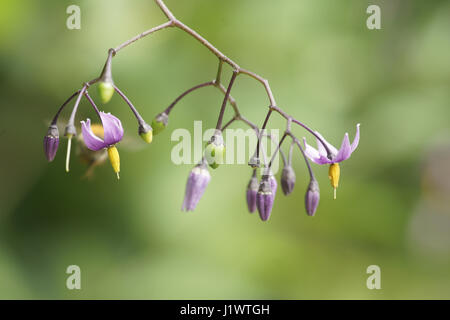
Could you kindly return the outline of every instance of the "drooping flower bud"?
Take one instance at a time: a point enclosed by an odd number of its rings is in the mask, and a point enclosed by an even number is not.
[[[112,76],[112,63],[111,63],[114,50],[110,49],[108,53],[108,57],[104,67],[101,74],[100,79],[99,86],[98,84],[99,95],[102,102],[104,104],[108,103],[111,99],[115,90],[113,81]]]
[[[338,163],[334,163],[330,165],[329,170],[329,177],[331,184],[334,189],[334,199],[336,199],[336,190],[338,186],[339,182],[340,172],[340,168]]]
[[[263,177],[258,190],[257,195],[256,203],[259,214],[262,221],[267,221],[270,217],[273,205],[274,200],[274,196],[272,192],[272,188],[270,184],[269,180],[267,176]]]
[[[146,143],[150,144],[152,141],[153,135],[153,131],[151,126],[144,122],[139,125],[138,132],[141,137]]]
[[[156,135],[163,131],[167,125],[168,123],[168,114],[164,112],[162,112],[155,117],[152,122],[153,134]]]
[[[314,216],[315,213],[319,203],[320,197],[320,192],[318,182],[314,179],[312,179],[309,184],[305,197],[305,205],[306,211],[309,216]]]
[[[252,213],[256,210],[256,202],[257,194],[259,187],[258,178],[257,180],[256,174],[256,170],[254,170],[251,178],[248,185],[246,195],[247,204],[249,212]]]
[[[211,178],[210,174],[205,163],[202,161],[192,169],[189,175],[187,182],[184,200],[182,206],[182,210],[187,211],[193,211],[196,207],[204,192]]]
[[[48,130],[46,135],[44,138],[43,144],[44,148],[44,152],[47,159],[50,162],[54,160],[56,153],[58,149],[59,141],[59,131],[57,126],[53,124],[48,128]]]
[[[281,184],[283,193],[287,196],[288,195],[293,191],[295,184],[296,180],[296,176],[294,171],[292,167],[290,165],[286,165],[283,169],[282,171],[281,180]]]
[[[206,146],[205,151],[205,157],[207,162],[211,168],[216,169],[219,165],[224,163],[225,146],[224,143],[222,133],[220,130],[216,130],[214,134],[209,141]]]

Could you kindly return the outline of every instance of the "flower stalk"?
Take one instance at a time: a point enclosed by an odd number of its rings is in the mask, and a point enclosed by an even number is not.
[[[99,110],[87,92],[89,87],[98,82],[99,95],[103,104],[109,103],[115,91],[124,100],[134,115],[138,123],[138,134],[147,143],[151,143],[154,137],[167,127],[170,115],[176,105],[190,93],[205,87],[214,86],[224,95],[220,108],[215,132],[206,146],[204,157],[200,163],[191,170],[188,180],[182,209],[188,211],[194,210],[211,178],[207,166],[216,169],[223,160],[225,145],[222,132],[232,124],[237,121],[249,126],[254,130],[257,138],[257,146],[248,164],[253,168],[253,173],[247,188],[247,204],[249,211],[253,212],[257,209],[262,220],[267,221],[271,214],[278,184],[271,170],[276,155],[281,154],[284,165],[281,180],[282,191],[286,196],[293,191],[296,179],[292,164],[293,147],[297,145],[304,159],[310,178],[305,198],[305,207],[308,215],[315,215],[320,196],[318,183],[308,160],[320,165],[329,164],[329,177],[336,199],[336,192],[339,182],[340,170],[339,163],[349,158],[359,144],[359,123],[354,141],[350,144],[347,132],[339,151],[325,140],[321,134],[278,107],[268,80],[252,71],[242,68],[194,30],[176,18],[162,0],[155,0],[156,5],[161,9],[168,21],[141,33],[117,46],[108,50],[108,55],[100,76],[87,82],[63,103],[56,114],[44,138],[44,150],[47,160],[52,161],[55,157],[59,142],[57,120],[64,107],[77,96],[72,112],[65,128],[65,135],[67,139],[66,170],[68,173],[72,138],[76,135],[75,118],[82,96],[85,96],[95,110],[102,123],[104,133],[103,137],[96,136],[92,129],[90,119],[81,122],[82,140],[89,150],[107,153],[114,171],[119,179],[120,159],[116,145],[122,140],[124,131],[120,120],[111,114]],[[130,100],[114,83],[112,71],[112,59],[122,50],[140,39],[167,28],[174,28],[186,33],[215,55],[219,61],[217,72],[214,80],[202,83],[188,89],[179,96],[163,111],[154,118],[151,125],[147,124]],[[249,77],[263,85],[270,105],[260,128],[242,115],[231,92],[237,78],[241,74]],[[286,120],[286,128],[270,161],[261,143],[263,136],[272,137],[266,134],[266,129],[273,114],[277,114]],[[292,130],[292,123],[303,129],[317,139],[317,150],[309,146],[304,137],[304,148]],[[232,75],[227,87],[222,84],[222,76],[224,64],[232,68]],[[288,136],[292,139],[288,161],[284,155],[282,146]],[[229,102],[235,114],[223,125],[225,110]],[[261,167],[260,150],[263,156],[263,173],[259,184],[255,169]]]

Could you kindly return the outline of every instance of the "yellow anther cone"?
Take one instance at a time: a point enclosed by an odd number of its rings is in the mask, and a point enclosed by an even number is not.
[[[120,159],[118,151],[116,147],[114,146],[112,146],[107,149],[107,150],[110,161],[114,171],[117,175],[118,180],[120,178],[119,174],[120,170]]]
[[[340,168],[338,163],[334,163],[330,165],[329,170],[329,177],[331,184],[334,189],[334,199],[336,199],[336,190],[338,186],[339,182],[340,172]]]

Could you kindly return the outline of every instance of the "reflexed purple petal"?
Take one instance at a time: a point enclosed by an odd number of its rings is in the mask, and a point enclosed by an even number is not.
[[[318,138],[316,138],[317,146],[319,154],[320,155],[327,158],[328,154],[324,146],[320,141]]]
[[[357,147],[359,143],[360,135],[360,124],[357,124],[356,129],[356,134],[354,139],[351,145],[351,152],[353,152]]]
[[[104,130],[104,140],[107,146],[112,145],[117,143],[122,140],[124,132],[121,122],[118,118],[110,114],[111,113],[100,112],[101,119]]]
[[[307,139],[303,138],[305,149],[304,151],[306,156],[311,160],[319,165],[328,164],[332,163],[334,161],[329,160],[326,156],[323,156],[319,154],[319,151],[307,144],[306,140]]]
[[[316,159],[320,158],[320,156],[319,151],[312,147],[306,142],[306,138],[303,138],[305,149],[304,151],[307,157],[314,161],[314,159]]]
[[[329,164],[333,163],[335,161],[332,161],[325,157],[321,157],[320,159],[312,159],[313,163],[314,161],[315,163],[320,165]]]
[[[338,152],[338,150],[331,144],[326,140],[324,138],[319,132],[315,131],[315,134],[320,137],[330,150],[334,157]],[[325,152],[325,156],[327,156],[326,150]]]
[[[346,133],[342,142],[341,148],[340,149],[337,155],[333,160],[333,162],[340,162],[345,160],[349,158],[352,152],[350,143],[348,133]]]
[[[85,144],[90,150],[97,151],[102,149],[108,146],[105,142],[98,137],[93,134],[95,133],[92,132],[90,119],[87,119],[87,122],[81,121],[81,125],[83,138]]]

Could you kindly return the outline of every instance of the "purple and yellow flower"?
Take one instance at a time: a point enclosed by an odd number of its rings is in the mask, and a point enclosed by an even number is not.
[[[185,195],[182,207],[182,210],[189,211],[193,211],[196,207],[199,201],[203,195],[208,184],[211,178],[209,171],[208,171],[206,163],[202,161],[192,169],[190,173],[187,181]]]
[[[334,189],[334,198],[336,198],[336,191],[339,181],[340,171],[339,162],[341,162],[348,159],[358,146],[360,137],[360,124],[357,124],[355,137],[352,143],[350,144],[349,136],[346,132],[339,150],[325,140],[319,132],[315,132],[327,146],[325,147],[319,139],[317,139],[317,150],[306,143],[306,139],[304,137],[305,155],[314,162],[320,165],[326,164],[330,164],[329,173],[331,184]],[[327,151],[326,147],[328,148],[329,154]]]
[[[118,151],[115,145],[122,140],[124,132],[121,122],[118,118],[109,113],[99,112],[104,131],[104,136],[103,140],[94,134],[91,127],[91,120],[81,121],[83,139],[85,144],[90,150],[97,151],[104,149],[107,149],[111,164],[119,179],[120,165],[120,159]]]

